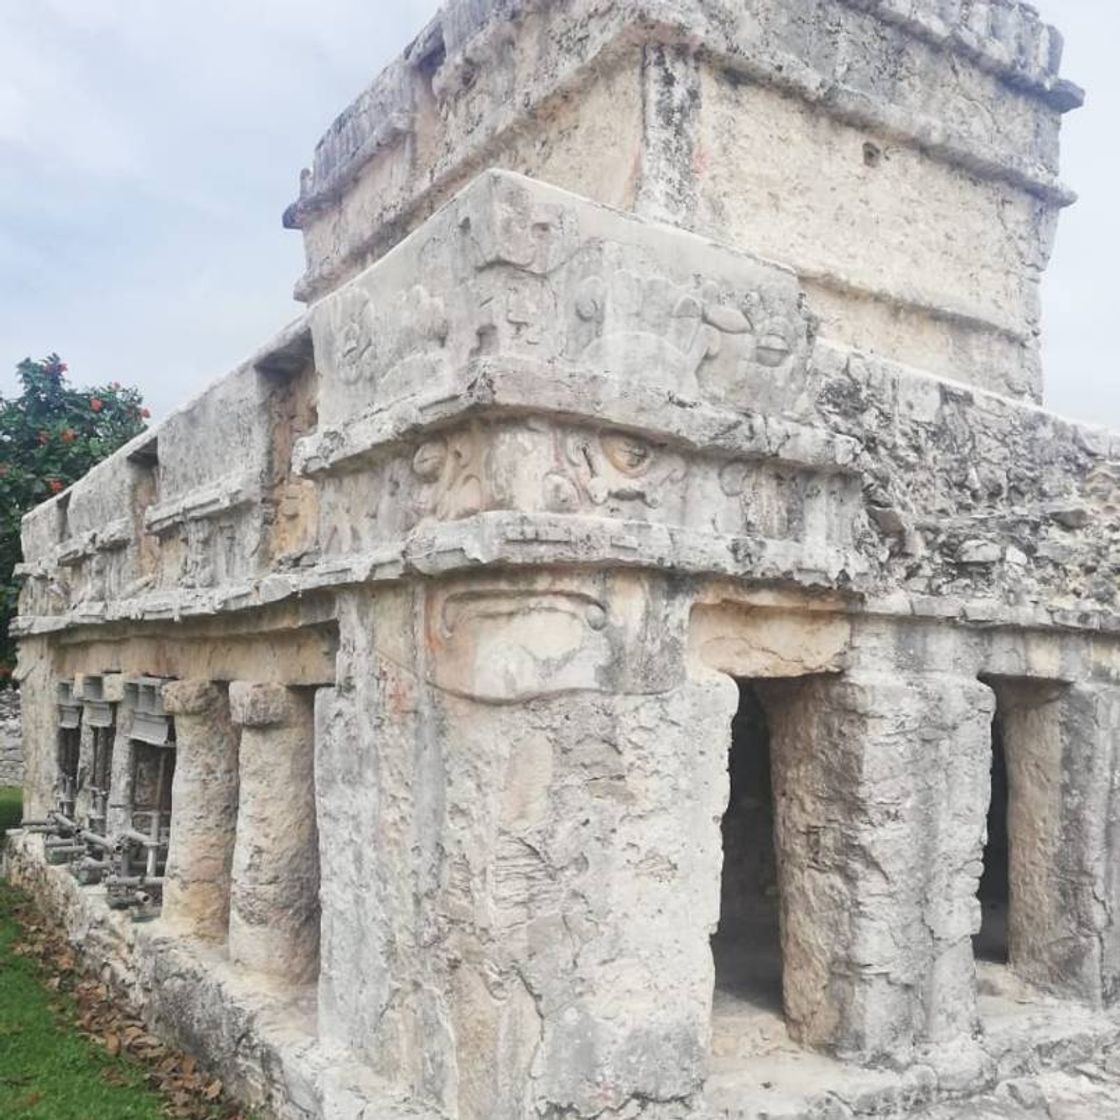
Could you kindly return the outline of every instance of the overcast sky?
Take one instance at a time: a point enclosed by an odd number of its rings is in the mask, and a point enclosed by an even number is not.
[[[415,34],[438,6],[437,0],[314,0],[203,0],[0,0],[0,393],[13,389],[12,367],[21,357],[59,351],[79,382],[121,381],[141,386],[157,417],[238,362],[299,311],[290,292],[303,263],[300,234],[280,228],[280,214],[297,193],[298,174],[330,121]],[[1120,66],[1120,0],[1040,0],[1042,13],[1067,33],[1065,74],[1089,89],[1089,105],[1066,119],[1064,179],[1082,194],[1078,205],[1064,214],[1045,294],[1048,406],[1068,415],[1120,427],[1120,379],[1111,332],[1118,319],[1114,270],[1120,255]]]

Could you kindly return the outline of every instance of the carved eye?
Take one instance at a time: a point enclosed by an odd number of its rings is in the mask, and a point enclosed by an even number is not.
[[[602,280],[597,277],[590,277],[579,287],[576,298],[576,310],[579,317],[585,321],[595,322],[603,320],[606,297],[606,289]]]
[[[756,347],[756,357],[761,364],[772,368],[781,365],[789,356],[791,352],[791,346],[783,336],[772,334],[768,334],[760,338]]]
[[[627,434],[614,434],[603,436],[602,445],[607,458],[616,469],[629,476],[639,476],[647,471],[653,459],[653,450],[649,444],[638,438]]]

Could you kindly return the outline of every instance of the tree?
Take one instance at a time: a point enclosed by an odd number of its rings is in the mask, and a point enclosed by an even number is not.
[[[67,366],[53,353],[40,361],[26,359],[18,364],[17,372],[22,391],[11,399],[0,397],[0,686],[10,678],[15,661],[15,643],[9,635],[10,622],[17,612],[19,585],[12,574],[21,557],[20,524],[22,516],[35,505],[63,491],[98,463],[145,429],[148,412],[137,389],[123,388],[119,383],[88,389],[74,389],[66,379]]]

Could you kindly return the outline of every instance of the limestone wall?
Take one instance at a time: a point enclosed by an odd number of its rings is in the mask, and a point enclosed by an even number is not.
[[[518,3],[455,0],[330,130],[291,216],[307,236],[306,314],[229,375],[25,519],[20,668],[29,812],[49,819],[14,847],[15,873],[41,893],[156,1025],[203,1053],[248,1103],[288,1120],[449,1115],[460,1120],[713,1120],[894,1115],[1117,1037],[1120,988],[1118,714],[1120,710],[1120,437],[1038,408],[1036,289],[1057,208],[1070,200],[1056,179],[1058,117],[1079,95],[1058,77],[1059,39],[1024,5],[1007,2]],[[979,960],[988,816],[1007,817],[1004,961]],[[763,888],[720,825],[755,808],[739,837],[774,836]],[[730,803],[729,752],[772,777]],[[992,765],[1000,739],[1007,789]]]
[[[24,779],[24,770],[20,718],[19,692],[14,690],[0,691],[0,786],[21,787]]]
[[[484,166],[508,167],[602,201],[736,243],[791,267],[814,293],[825,337],[940,374],[1017,397],[1040,399],[1038,283],[1048,261],[1057,211],[1074,197],[1057,179],[1059,116],[1080,103],[1081,92],[1060,77],[1061,39],[1028,5],[1016,3],[873,3],[862,0],[768,0],[747,5],[641,0],[617,5],[450,2],[401,58],[341,115],[320,143],[286,221],[304,231],[309,268],[296,291],[315,300],[386,251]]]

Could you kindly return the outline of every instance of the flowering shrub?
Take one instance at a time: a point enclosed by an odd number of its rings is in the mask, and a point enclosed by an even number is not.
[[[149,414],[138,391],[115,382],[108,386],[80,390],[69,386],[66,366],[54,353],[39,361],[25,359],[17,368],[22,391],[11,399],[0,397],[0,687],[10,677],[15,658],[15,645],[8,634],[9,624],[16,611],[19,588],[12,571],[20,559],[20,520],[26,511],[67,488],[100,461],[143,430]]]

